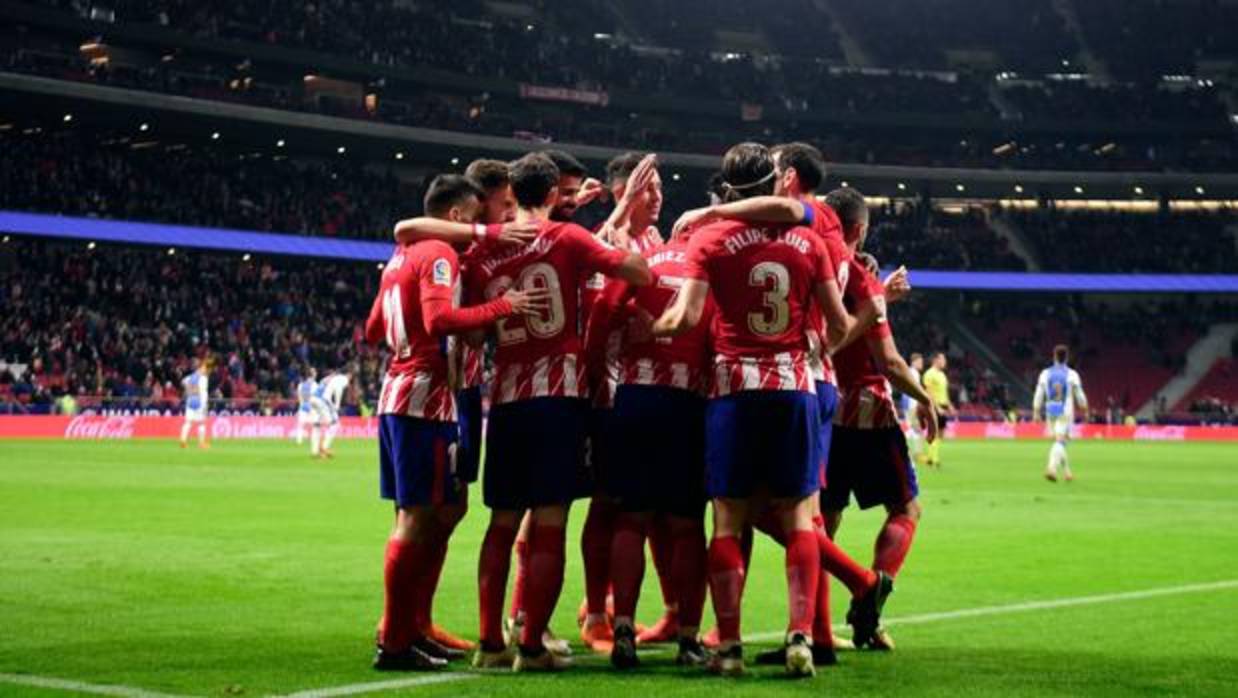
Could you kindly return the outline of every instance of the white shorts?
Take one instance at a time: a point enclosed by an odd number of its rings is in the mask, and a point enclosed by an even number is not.
[[[316,419],[312,408],[304,409],[299,408],[296,415],[298,425],[305,425],[313,423]]]
[[[205,408],[198,408],[196,409],[186,408],[185,415],[185,422],[205,422],[207,417],[207,412]]]
[[[1055,417],[1049,417],[1046,432],[1055,439],[1062,440],[1071,438],[1073,427],[1073,419],[1065,415]]]
[[[324,426],[334,424],[338,422],[338,416],[332,405],[324,399],[320,398],[312,398],[310,402],[312,418],[309,423]]]

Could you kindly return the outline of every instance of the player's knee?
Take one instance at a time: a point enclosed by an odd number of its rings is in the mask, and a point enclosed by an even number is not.
[[[890,517],[901,516],[911,519],[912,521],[919,522],[922,514],[922,507],[917,498],[899,505],[887,507],[887,511]]]
[[[437,523],[441,530],[449,534],[455,529],[465,516],[468,508],[467,503],[461,503],[448,506],[440,507],[437,513]]]
[[[538,526],[555,527],[562,527],[566,525],[568,509],[563,506],[556,505],[552,506],[539,507],[533,510],[532,515],[532,520],[534,524]]]

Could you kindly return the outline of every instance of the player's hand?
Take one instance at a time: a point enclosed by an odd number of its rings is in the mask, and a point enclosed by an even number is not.
[[[626,324],[624,338],[625,342],[633,344],[640,344],[649,342],[654,339],[653,326],[657,318],[644,309],[638,307],[632,309]]]
[[[715,220],[716,215],[711,207],[705,207],[687,211],[681,215],[672,227],[672,236],[677,237],[686,231],[706,224]]]
[[[642,158],[629,176],[625,188],[623,198],[629,202],[641,193],[647,190],[653,184],[653,178],[657,171],[657,155],[651,153]]]
[[[537,288],[529,290],[522,290],[510,289],[504,293],[503,297],[512,305],[515,315],[536,315],[542,313],[549,307],[550,289],[544,288]]]
[[[495,242],[512,245],[522,245],[530,243],[537,237],[540,227],[540,223],[536,221],[516,222],[503,223],[498,235],[494,238]]]
[[[883,284],[887,301],[891,303],[896,302],[906,297],[911,292],[911,286],[909,280],[908,272],[905,266],[901,266],[893,272],[884,280]]]
[[[607,194],[607,190],[603,184],[595,178],[587,178],[582,184],[581,188],[576,195],[575,202],[578,207],[583,207],[596,200],[605,200]]]
[[[940,422],[937,409],[935,405],[930,404],[926,406],[923,404],[917,412],[922,433],[925,435],[926,442],[931,443],[937,440],[939,436]]]
[[[865,252],[857,252],[856,255],[857,260],[863,265],[868,272],[874,275],[879,275],[880,267],[878,260],[872,254]]]

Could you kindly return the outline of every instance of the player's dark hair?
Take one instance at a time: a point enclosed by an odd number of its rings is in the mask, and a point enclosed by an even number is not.
[[[471,162],[465,170],[465,175],[475,181],[489,194],[499,188],[507,186],[510,182],[509,168],[507,162],[491,159],[478,159]]]
[[[562,150],[556,149],[548,149],[540,152],[548,157],[555,165],[558,169],[560,176],[585,177],[587,173],[586,167],[574,156]]]
[[[510,164],[509,169],[513,194],[520,206],[527,208],[541,206],[550,194],[557,188],[560,172],[554,161],[546,153],[529,153]]]
[[[1053,350],[1053,355],[1055,362],[1065,364],[1069,358],[1069,350],[1067,346],[1063,344],[1057,344]]]
[[[721,171],[712,174],[708,181],[706,195],[712,197],[716,197],[719,202],[725,198],[724,182],[725,184]]]
[[[774,187],[774,165],[772,155],[767,147],[759,143],[745,142],[731,147],[724,156],[721,171],[723,181],[724,201],[733,201],[752,197],[772,194]]]
[[[850,228],[860,223],[868,211],[868,205],[862,193],[852,187],[842,187],[829,192],[825,197],[825,203],[831,207],[838,215],[841,223],[846,228]]]
[[[469,198],[484,199],[485,193],[475,181],[467,176],[455,174],[440,174],[433,179],[428,189],[423,202],[425,212],[430,216],[439,217],[446,216],[452,207],[459,205]]]
[[[825,159],[820,150],[810,144],[802,142],[794,142],[775,146],[771,151],[784,171],[789,168],[795,170],[797,174],[804,193],[814,193],[825,179],[827,174],[827,167]]]
[[[643,154],[635,152],[626,152],[617,156],[609,161],[606,167],[607,179],[608,184],[612,186],[618,181],[627,179],[639,164],[644,157]]]

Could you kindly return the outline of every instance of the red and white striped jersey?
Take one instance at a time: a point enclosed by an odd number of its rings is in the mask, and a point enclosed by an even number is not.
[[[456,421],[455,397],[450,387],[445,347],[441,340],[427,333],[422,304],[434,300],[452,302],[458,282],[458,258],[451,246],[440,241],[427,240],[398,247],[384,268],[377,297],[366,326],[379,329],[392,353],[378,403],[377,414],[396,414],[438,421]]]
[[[485,381],[485,353],[483,348],[475,348],[453,336],[449,341],[449,353],[455,356],[457,374],[457,388],[462,390],[483,385]],[[460,276],[462,280],[467,277],[469,265],[474,257],[478,254],[481,247],[475,244],[460,257]],[[463,282],[458,285],[457,305],[464,305],[464,286]]]
[[[579,327],[580,290],[588,277],[594,273],[613,274],[627,255],[595,239],[588,231],[572,223],[544,222],[537,238],[521,247],[486,250],[468,269],[466,297],[495,299],[512,287],[526,289],[545,288],[551,291],[547,308],[538,315],[508,318],[497,323],[497,344],[491,395],[495,404],[549,396],[586,397],[587,383]]]
[[[598,326],[590,325],[587,342],[590,359],[598,353],[597,344],[602,341],[595,333],[608,331],[607,352],[619,348],[619,368],[615,377],[619,384],[654,385],[702,392],[705,385],[703,380],[710,358],[709,334],[715,311],[712,296],[708,299],[701,322],[686,334],[636,344],[623,342],[613,347],[612,339],[617,333],[622,341],[622,324],[629,301],[656,318],[673,304],[679,290],[688,278],[686,273],[688,242],[686,238],[644,248],[642,253],[655,277],[653,285],[637,288],[616,280],[608,284],[592,319]]]
[[[848,277],[848,266],[853,256],[843,240],[842,224],[835,211],[829,206],[815,197],[809,196],[801,199],[801,203],[811,209],[812,221],[809,227],[824,241],[831,256],[835,277],[841,289],[845,287]],[[815,381],[836,384],[833,366],[826,347],[826,319],[822,310],[814,304],[813,310],[809,318],[809,326],[807,334],[809,343],[809,366]]]
[[[599,408],[613,408],[615,392],[622,379],[623,367],[621,363],[621,353],[623,334],[621,329],[614,329],[608,334],[605,355],[598,357],[588,357],[590,361],[596,360],[604,362],[604,379],[594,386],[593,405]],[[601,301],[602,294],[607,285],[607,277],[599,273],[590,276],[581,292],[581,328],[588,328],[597,303]],[[661,236],[656,227],[648,226],[644,232],[630,240],[630,250],[647,257],[647,252],[659,248],[663,243]]]
[[[898,417],[891,386],[874,361],[869,340],[880,341],[893,335],[888,320],[883,320],[869,329],[865,337],[858,339],[842,349],[833,357],[839,383],[840,400],[834,423],[849,427],[871,429],[898,426]],[[844,301],[849,311],[855,312],[862,303],[871,298],[873,302],[884,305],[883,289],[879,280],[865,269],[853,269],[852,275],[862,278],[867,293],[860,297],[845,294]]]
[[[795,390],[816,392],[809,368],[807,333],[810,313],[815,310],[815,289],[834,278],[833,264],[823,240],[809,229],[799,226],[756,226],[734,221],[720,221],[695,230],[689,245],[685,276],[708,281],[717,307],[712,393],[715,397],[747,390]]]

